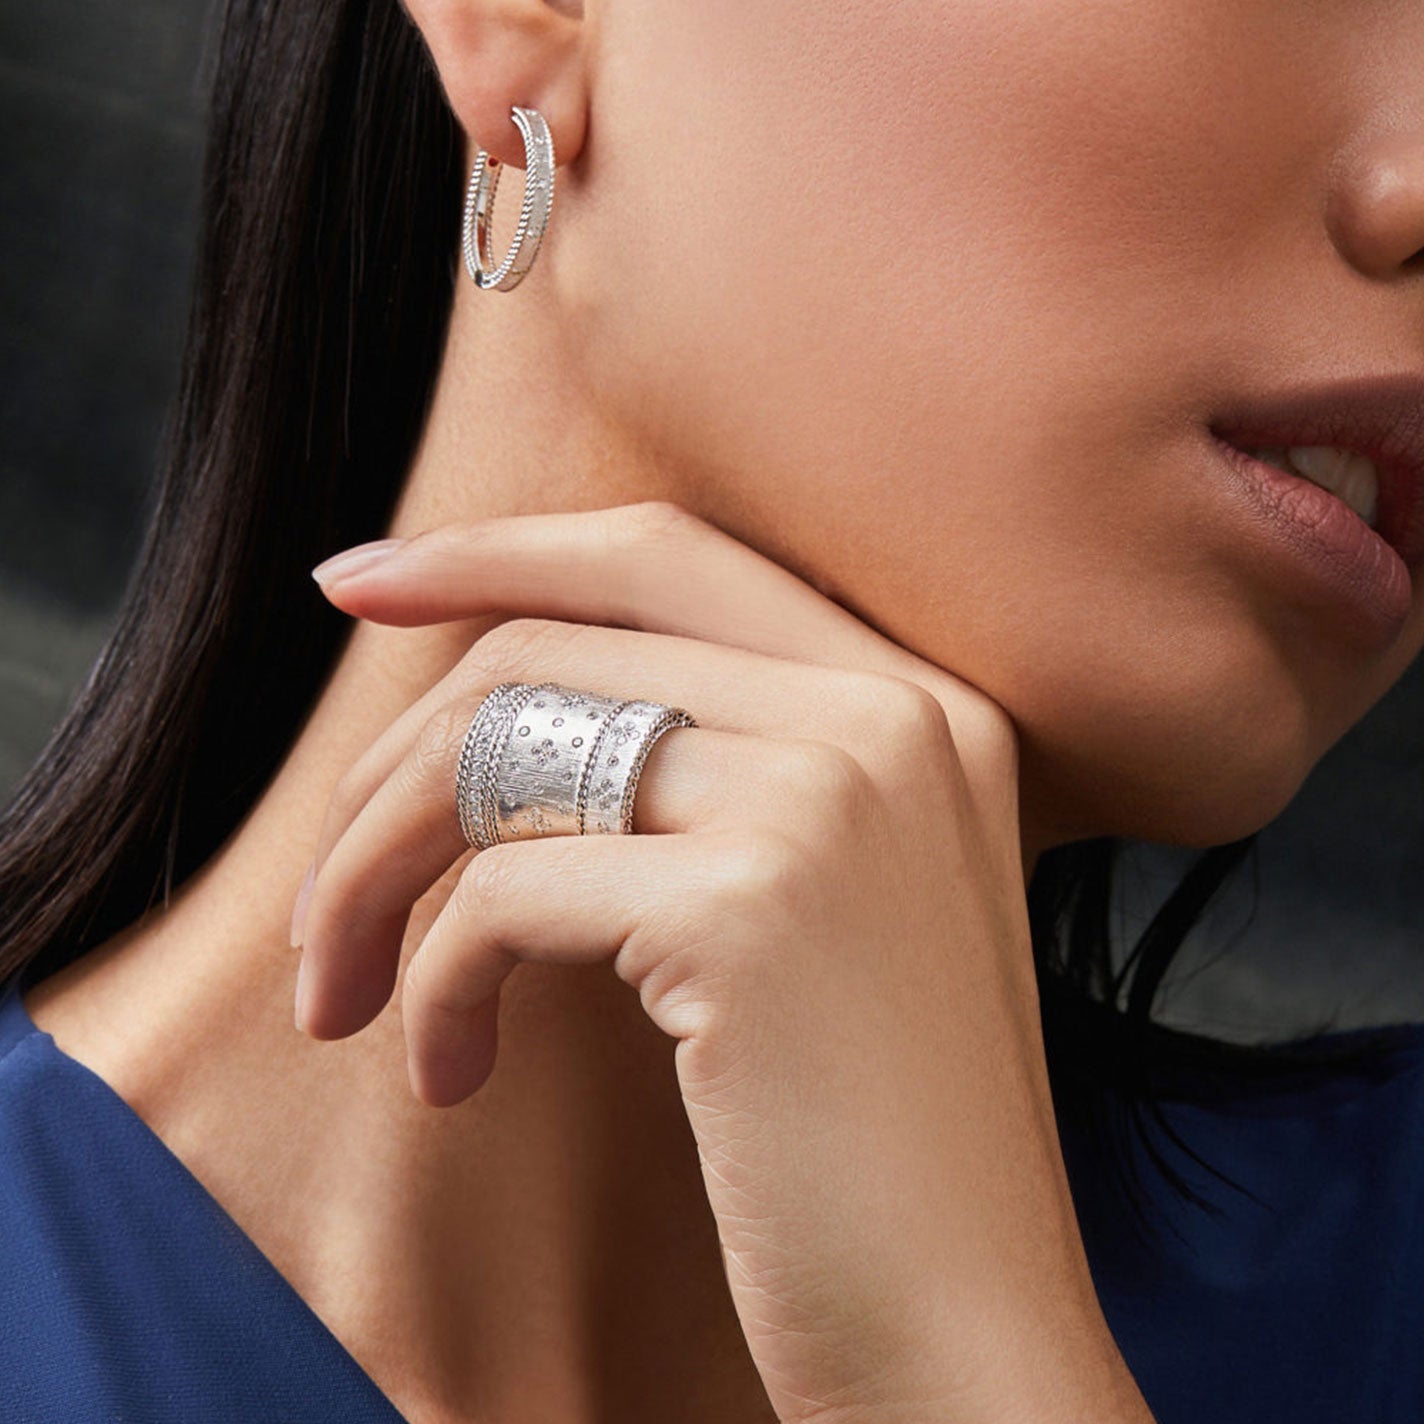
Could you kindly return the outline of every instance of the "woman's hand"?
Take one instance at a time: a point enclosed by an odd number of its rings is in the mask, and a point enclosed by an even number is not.
[[[1097,1308],[1059,1153],[1039,1028],[1018,825],[1017,742],[1009,716],[982,692],[892,643],[792,574],[675,506],[655,502],[587,513],[522,516],[435,528],[325,589],[332,603],[364,619],[407,626],[506,612],[451,671],[392,724],[341,780],[322,829],[306,913],[299,1022],[320,1039],[357,1032],[390,1000],[410,908],[462,855],[470,858],[407,968],[401,999],[412,1089],[429,1105],[453,1105],[475,1092],[494,1066],[498,988],[517,962],[584,963],[607,958],[669,1036],[739,1319],[773,1405],[783,1421],[1151,1420]],[[515,841],[471,854],[454,811],[455,768],[465,731],[485,693],[506,680],[556,683],[686,707],[700,725],[666,732],[653,747],[637,789],[634,836],[564,836]]]

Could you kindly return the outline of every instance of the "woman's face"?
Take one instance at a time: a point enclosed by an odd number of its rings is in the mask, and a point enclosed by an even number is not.
[[[1196,845],[1234,839],[1274,817],[1321,755],[1398,677],[1424,641],[1424,598],[1387,626],[1323,586],[1296,549],[1253,514],[1207,428],[1226,406],[1313,383],[1424,370],[1424,5],[1407,0],[850,0],[833,5],[615,0],[587,6],[590,98],[588,140],[543,254],[607,406],[688,478],[688,505],[815,582],[899,642],[987,691],[1021,729],[1025,788],[1053,841],[1109,832]]]

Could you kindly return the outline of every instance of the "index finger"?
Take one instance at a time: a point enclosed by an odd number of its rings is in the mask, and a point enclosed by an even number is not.
[[[333,604],[369,621],[401,626],[467,619],[497,610],[721,641],[773,656],[861,667],[906,677],[908,665],[929,666],[785,568],[674,503],[647,501],[589,511],[517,515],[443,525],[420,533],[390,555],[322,585]]]
[[[909,651],[787,569],[673,502],[647,501],[595,510],[506,516],[439,526],[414,536],[395,552],[323,587],[336,606],[368,621],[404,626],[469,619],[493,612],[613,626],[700,639],[774,657],[835,668],[879,673],[917,683],[939,700],[961,745],[978,747],[983,763],[966,768],[976,797],[981,775],[991,796],[1004,779],[1001,768],[1017,764],[1017,734],[1006,711],[980,688]]]

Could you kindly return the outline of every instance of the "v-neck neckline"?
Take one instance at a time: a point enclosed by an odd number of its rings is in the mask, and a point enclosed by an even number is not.
[[[0,1062],[29,1038],[41,1040],[44,1053],[51,1055],[70,1073],[79,1073],[92,1089],[97,1090],[112,1112],[119,1114],[139,1136],[150,1153],[157,1153],[171,1176],[175,1176],[209,1216],[216,1217],[223,1229],[244,1244],[270,1287],[302,1321],[314,1338],[320,1341],[340,1369],[352,1375],[360,1390],[370,1395],[373,1406],[387,1414],[386,1424],[411,1424],[360,1363],[251,1236],[183,1161],[114,1087],[97,1072],[59,1047],[55,1040],[33,1020],[21,995],[33,985],[26,967],[13,977],[0,995]]]

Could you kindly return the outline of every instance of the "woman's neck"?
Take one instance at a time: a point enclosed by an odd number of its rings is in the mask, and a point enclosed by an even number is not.
[[[171,901],[31,991],[25,1001],[40,1027],[109,1082],[180,1156],[411,1421],[666,1419],[692,1424],[773,1418],[729,1300],[715,1227],[674,1072],[674,1049],[611,967],[520,966],[501,989],[498,1060],[486,1087],[456,1108],[430,1109],[413,1098],[406,1076],[399,989],[373,1023],[344,1041],[312,1041],[292,1025],[297,954],[288,945],[289,912],[336,782],[396,717],[451,670],[492,617],[409,629],[358,622],[298,739],[246,820]],[[389,530],[402,536],[454,520],[670,498],[707,515],[687,474],[651,461],[627,432],[609,428],[572,353],[583,348],[536,280],[509,297],[461,287],[432,411]],[[457,878],[460,862],[415,905],[402,952],[402,969]]]
[[[292,1022],[297,953],[287,944],[290,909],[336,780],[403,710],[440,679],[490,620],[412,628],[358,624],[299,737],[261,799],[217,854],[162,907],[31,991],[25,1000],[38,1025],[115,1087],[227,1209],[410,1420],[452,1420],[773,1419],[729,1302],[716,1233],[674,1073],[674,1044],[647,1019],[635,994],[607,968],[520,967],[501,990],[498,1063],[486,1087],[456,1108],[430,1109],[413,1098],[406,1077],[399,990],[372,1024],[348,1039],[323,1043],[299,1035]],[[676,496],[595,417],[577,374],[554,358],[559,350],[533,283],[514,297],[462,291],[431,417],[389,531],[401,535],[452,520]],[[402,967],[452,886],[454,870],[417,903],[402,951]]]

